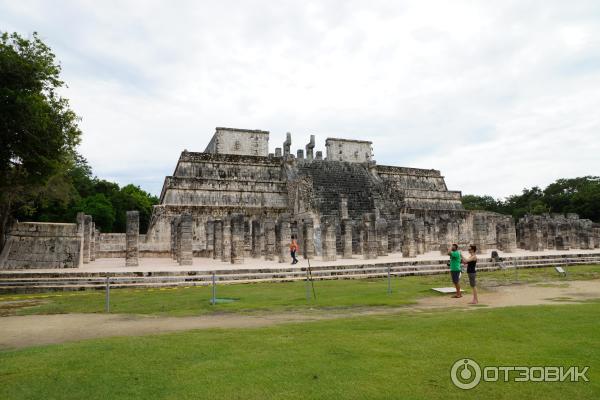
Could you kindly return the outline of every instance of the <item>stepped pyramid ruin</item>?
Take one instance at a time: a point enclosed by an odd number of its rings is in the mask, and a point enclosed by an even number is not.
[[[512,218],[495,213],[466,211],[461,204],[461,192],[448,190],[440,171],[435,170],[376,165],[371,142],[332,138],[326,139],[326,157],[319,151],[315,152],[314,135],[295,155],[291,153],[291,134],[273,154],[268,153],[269,131],[226,128],[216,128],[216,132],[204,152],[182,152],[172,176],[165,177],[159,205],[155,207],[144,247],[169,254],[177,253],[178,242],[176,231],[182,215],[189,215],[191,226],[191,251],[196,255],[240,262],[245,257],[283,258],[281,246],[287,246],[290,235],[295,235],[305,256],[322,256],[332,260],[338,257],[357,255],[372,258],[392,252],[402,252],[407,258],[429,251],[445,250],[450,242],[458,242],[462,247],[474,242],[481,250],[492,248],[510,251],[516,248],[516,231]]]
[[[194,257],[206,257],[234,264],[243,263],[245,258],[261,258],[285,262],[289,260],[289,243],[293,234],[297,239],[302,257],[332,261],[341,258],[359,258],[372,259],[392,253],[407,258],[433,251],[445,254],[449,245],[456,242],[463,250],[470,244],[476,244],[479,251],[492,250],[511,252],[518,248],[534,251],[549,250],[592,249],[600,247],[600,225],[572,214],[558,215],[525,216],[516,224],[511,216],[489,212],[464,210],[461,201],[461,192],[449,190],[439,170],[377,165],[374,159],[372,145],[369,141],[330,138],[325,141],[326,154],[315,150],[314,135],[296,154],[291,153],[292,138],[289,132],[283,146],[269,154],[269,132],[260,130],[218,128],[204,152],[182,152],[172,175],[165,178],[159,204],[154,207],[148,232],[140,235],[138,211],[127,212],[127,233],[101,233],[95,227],[91,216],[79,213],[76,224],[14,223],[0,257],[0,269],[75,268],[99,258],[126,258],[125,266],[138,267],[138,257],[171,257],[181,265],[191,265]]]

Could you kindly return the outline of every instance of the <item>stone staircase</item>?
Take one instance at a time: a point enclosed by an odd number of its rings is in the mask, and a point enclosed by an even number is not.
[[[149,272],[106,272],[62,271],[50,272],[24,271],[9,271],[0,273],[0,293],[26,293],[59,291],[104,290],[108,281],[111,288],[156,288],[202,286],[211,285],[214,279],[217,285],[268,282],[282,282],[301,281],[307,278],[306,268],[281,268],[249,269],[227,269],[208,271],[188,270]],[[388,276],[397,277],[420,275],[444,274],[449,271],[445,261],[418,261],[412,260],[387,263],[369,263],[353,265],[320,266],[311,268],[312,279],[319,280],[384,278]],[[517,257],[505,257],[498,261],[490,259],[479,259],[477,271],[482,272],[501,269],[528,268],[590,264],[600,263],[600,253]]]

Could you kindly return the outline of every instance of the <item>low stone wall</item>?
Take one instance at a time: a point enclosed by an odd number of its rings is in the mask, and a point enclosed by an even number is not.
[[[98,249],[96,258],[126,258],[126,233],[101,233],[99,236]],[[139,237],[139,257],[143,258],[150,257],[170,257],[170,251],[161,251],[153,246],[153,243],[146,243],[146,235],[140,234]]]
[[[99,236],[99,247],[97,253],[97,258],[125,258],[126,248],[126,233],[101,233]]]
[[[78,224],[70,223],[16,222],[9,232],[6,244],[0,257],[0,269],[9,270],[13,269],[58,268],[75,268],[79,266],[82,247],[82,232],[78,232]]]

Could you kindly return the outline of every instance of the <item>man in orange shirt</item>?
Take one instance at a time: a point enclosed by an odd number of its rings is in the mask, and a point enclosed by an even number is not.
[[[290,251],[292,259],[293,259],[292,264],[293,265],[297,263],[298,263],[298,259],[296,257],[296,253],[299,249],[298,245],[296,241],[295,235],[292,235],[291,239],[292,239],[290,246]]]

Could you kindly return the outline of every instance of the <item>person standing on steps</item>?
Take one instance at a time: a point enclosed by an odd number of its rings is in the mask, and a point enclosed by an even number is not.
[[[478,304],[478,298],[476,284],[476,268],[477,260],[476,251],[477,249],[475,245],[470,245],[468,251],[470,256],[463,260],[467,265],[467,271],[469,279],[470,286],[473,292],[473,300],[468,304]]]
[[[452,298],[458,298],[462,297],[460,285],[460,281],[461,267],[462,256],[458,249],[458,244],[452,244],[451,248],[448,252],[449,257],[450,255],[450,260],[449,264],[452,281],[456,289],[456,294]]]
[[[291,238],[292,240],[290,246],[290,252],[292,259],[292,263],[290,264],[295,265],[297,262],[298,264],[298,259],[296,258],[296,254],[299,248],[294,234]]]

